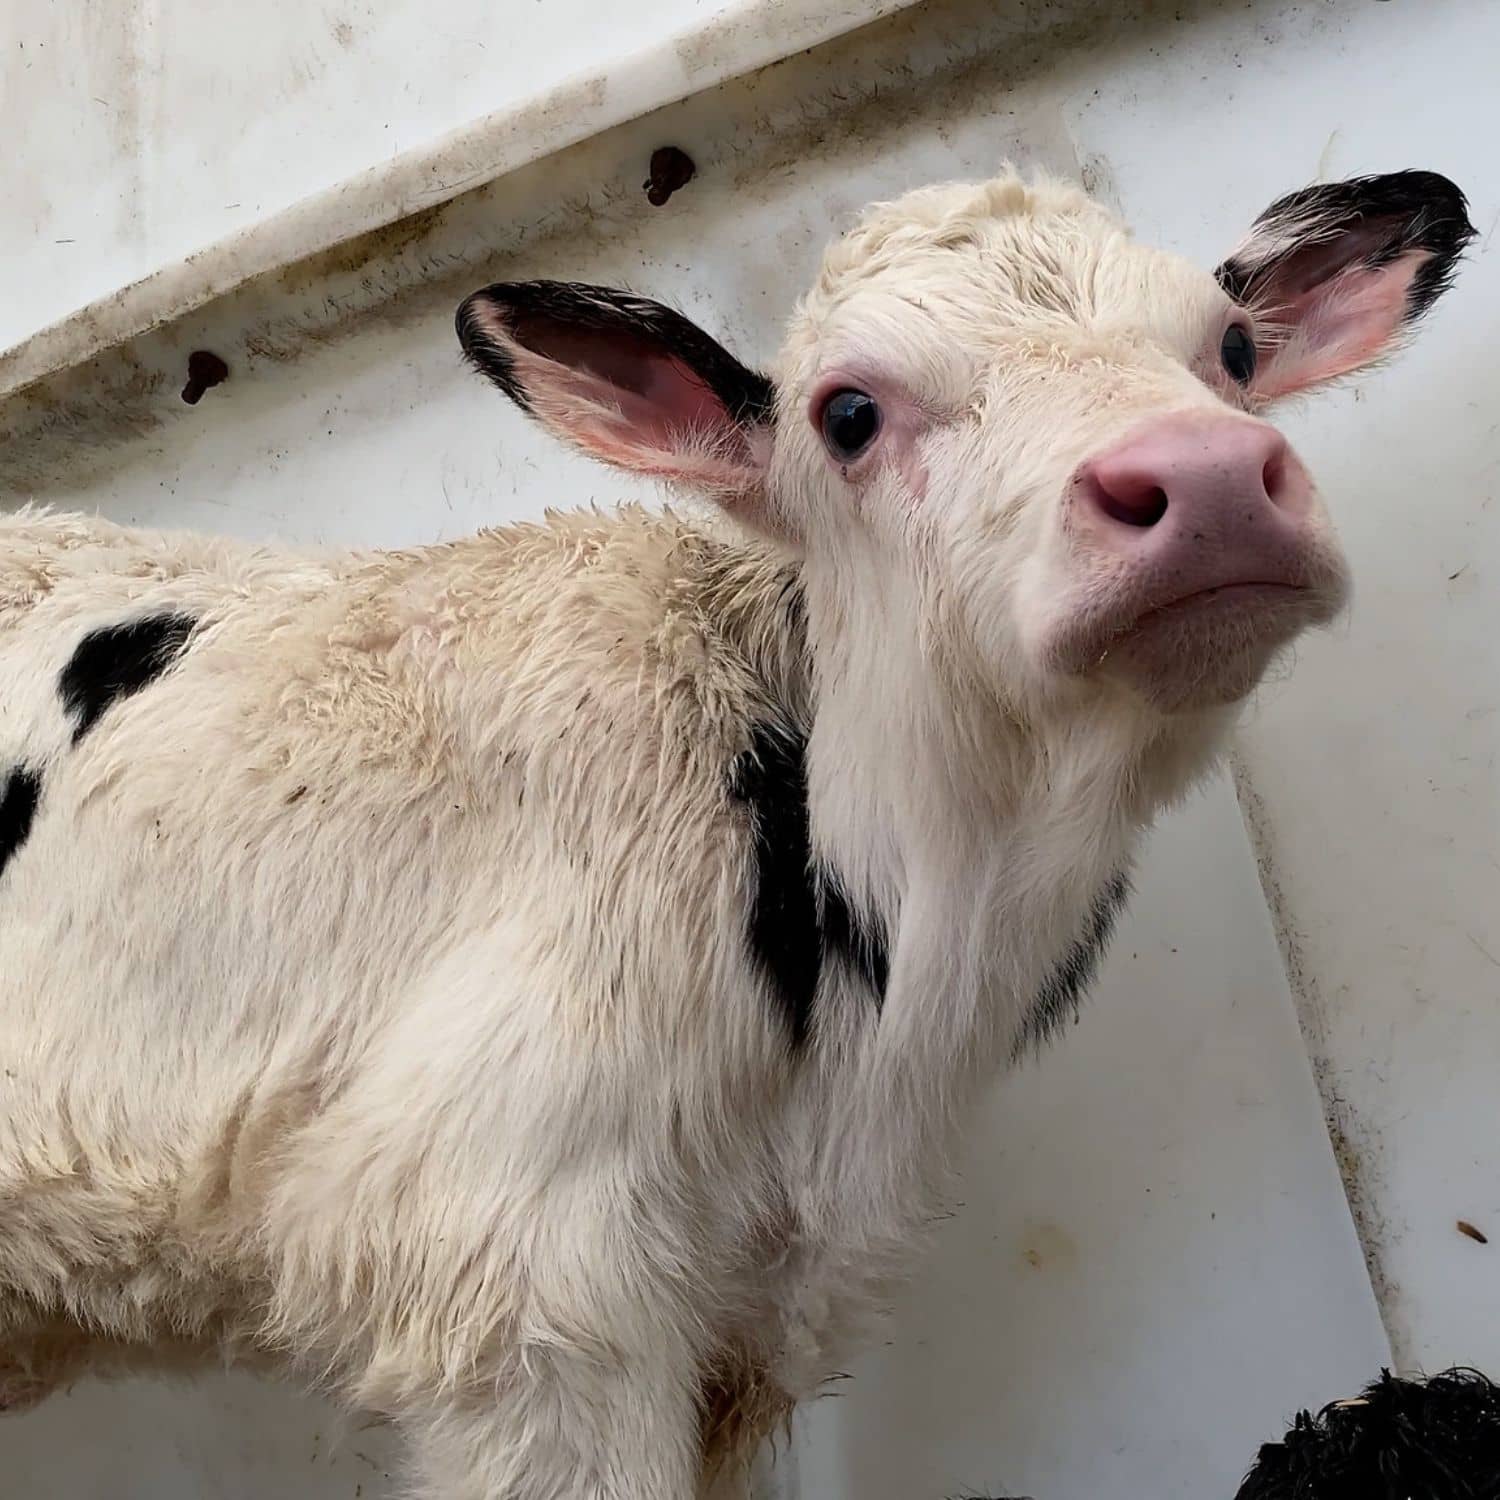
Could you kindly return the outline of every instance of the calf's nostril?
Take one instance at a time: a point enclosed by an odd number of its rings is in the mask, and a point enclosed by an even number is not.
[[[1141,480],[1107,483],[1097,474],[1092,477],[1091,486],[1096,504],[1110,518],[1122,524],[1138,528],[1148,528],[1156,525],[1168,510],[1168,496],[1160,486]]]
[[[1150,527],[1156,525],[1167,512],[1168,500],[1165,492],[1160,486],[1153,486],[1123,500],[1116,500],[1116,518],[1136,527]]]
[[[1272,503],[1278,502],[1285,487],[1286,479],[1285,451],[1277,451],[1265,464],[1262,473],[1262,482],[1265,494]]]

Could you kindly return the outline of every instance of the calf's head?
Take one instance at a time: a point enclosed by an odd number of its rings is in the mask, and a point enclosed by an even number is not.
[[[1214,273],[1134,242],[1119,220],[1072,187],[1005,176],[981,185],[928,187],[876,208],[827,251],[815,285],[794,313],[773,379],[750,370],[686,318],[654,302],[596,287],[548,282],[491,285],[465,300],[457,320],[468,356],[527,411],[585,451],[619,466],[693,488],[800,553],[807,573],[847,592],[841,614],[867,618],[893,599],[915,599],[942,657],[960,656],[1020,712],[1089,694],[1126,694],[1150,713],[1170,714],[1231,702],[1251,690],[1280,646],[1337,613],[1346,591],[1345,567],[1315,486],[1294,451],[1262,414],[1272,402],[1354,372],[1391,352],[1445,288],[1471,232],[1462,193],[1440,175],[1406,172],[1307,188],[1271,205]]]

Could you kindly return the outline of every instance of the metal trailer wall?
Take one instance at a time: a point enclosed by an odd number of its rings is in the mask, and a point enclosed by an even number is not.
[[[1081,1023],[1043,1059],[1002,1081],[973,1133],[963,1204],[883,1338],[832,1399],[809,1408],[762,1487],[788,1500],[925,1500],[975,1489],[1061,1500],[1227,1498],[1254,1451],[1300,1405],[1342,1396],[1384,1364],[1500,1366],[1500,1251],[1456,1232],[1457,1219],[1500,1232],[1500,1139],[1493,1100],[1500,1055],[1500,845],[1495,788],[1500,437],[1497,118],[1500,8],[1467,0],[829,4],[664,5],[630,24],[585,0],[267,7],[239,16],[222,0],[141,0],[82,20],[39,0],[16,0],[3,24],[88,61],[70,69],[5,49],[0,78],[10,129],[7,297],[0,298],[0,485],[8,499],[98,509],[115,519],[325,543],[396,544],[446,537],[557,505],[650,494],[553,447],[458,361],[449,318],[459,296],[487,279],[544,274],[620,283],[673,300],[752,359],[765,357],[824,240],[860,204],[932,178],[989,173],[1004,156],[1081,177],[1149,237],[1211,264],[1269,199],[1310,179],[1417,165],[1445,171],[1469,190],[1481,236],[1455,290],[1402,362],[1284,419],[1329,494],[1357,576],[1354,613],[1257,697],[1227,774],[1160,827],[1143,866],[1139,894]],[[70,1500],[386,1497],[396,1492],[389,1437],[302,1395],[214,1374],[186,1386],[88,1384],[0,1427],[0,1497]],[[670,142],[690,150],[700,175],[659,210],[640,191],[649,150]],[[222,353],[232,378],[191,408],[178,399],[188,351]],[[139,87],[101,61],[117,37],[148,39]],[[386,116],[416,155],[383,161]],[[97,305],[40,334],[32,331],[89,295]],[[83,108],[97,75],[107,119]]]

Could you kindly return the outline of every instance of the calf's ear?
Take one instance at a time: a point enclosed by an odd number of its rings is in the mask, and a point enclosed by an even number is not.
[[[1249,390],[1265,400],[1304,390],[1359,369],[1393,352],[1450,284],[1462,252],[1474,235],[1463,193],[1449,180],[1433,172],[1406,171],[1312,186],[1277,200],[1258,217],[1244,240],[1214,273],[1226,292],[1255,315],[1260,358]]]
[[[748,368],[688,319],[661,304],[619,291],[577,283],[534,281],[491,285],[469,296],[457,310],[457,334],[468,359],[526,412],[585,453],[619,467],[690,487],[753,519],[764,489],[774,409],[774,387],[766,377]]]

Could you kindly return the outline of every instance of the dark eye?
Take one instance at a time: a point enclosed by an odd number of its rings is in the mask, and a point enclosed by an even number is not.
[[[822,434],[827,447],[834,457],[842,462],[850,462],[859,456],[871,443],[880,429],[881,417],[878,405],[870,395],[851,389],[843,389],[831,396],[824,406],[821,420]]]
[[[1225,331],[1221,344],[1221,360],[1224,368],[1231,378],[1241,385],[1248,385],[1255,373],[1257,361],[1257,348],[1247,328],[1239,324],[1231,324]]]

